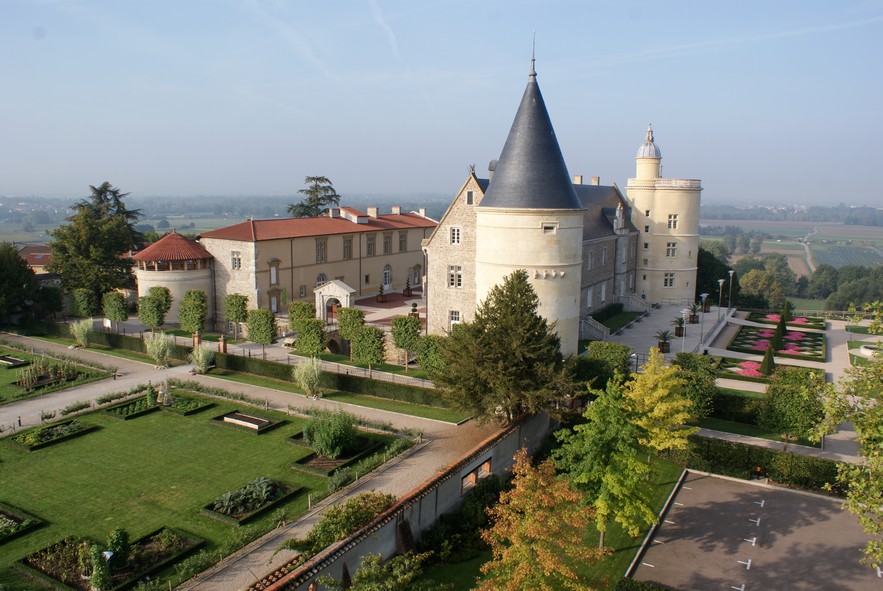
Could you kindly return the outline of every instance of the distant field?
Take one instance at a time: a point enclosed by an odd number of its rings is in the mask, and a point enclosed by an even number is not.
[[[848,265],[858,265],[872,267],[883,264],[883,253],[878,249],[874,249],[866,247],[861,247],[834,245],[820,245],[814,243],[811,247],[814,260],[817,265],[824,264],[828,264],[838,268]]]
[[[797,298],[789,297],[788,299],[794,306],[794,310],[816,310],[814,311],[824,310],[824,306],[825,300],[802,298]]]
[[[181,233],[192,234],[196,234],[242,222],[244,219],[228,217],[166,217],[169,224],[169,229],[161,229],[157,228],[157,231],[162,233],[173,228]],[[140,222],[143,224],[149,224],[155,227],[158,222],[157,220],[148,220]],[[194,223],[194,228],[189,225]]]

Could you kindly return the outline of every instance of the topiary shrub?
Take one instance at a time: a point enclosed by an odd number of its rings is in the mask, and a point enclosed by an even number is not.
[[[357,439],[357,432],[355,426],[355,418],[344,410],[331,413],[324,413],[309,419],[303,430],[304,440],[320,454],[332,459],[340,457],[355,446]]]
[[[770,376],[774,371],[776,366],[775,364],[772,343],[766,348],[762,362],[759,368],[759,371],[766,376]]]

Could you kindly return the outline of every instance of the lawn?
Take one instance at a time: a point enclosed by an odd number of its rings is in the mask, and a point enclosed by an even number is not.
[[[639,549],[649,527],[644,527],[637,538],[630,538],[617,523],[610,523],[604,543],[613,550],[613,554],[595,565],[581,565],[580,571],[585,583],[594,585],[595,589],[612,591],[617,582],[623,575]],[[453,584],[455,590],[470,589],[474,584],[475,578],[480,576],[480,566],[491,556],[489,551],[484,555],[476,559],[454,565],[438,566],[427,569],[425,578],[436,582]],[[653,459],[657,469],[649,486],[652,504],[657,513],[661,510],[683,470],[682,466],[665,460]],[[585,533],[584,544],[598,545],[598,534],[593,526]]]
[[[704,428],[763,439],[782,442],[784,444],[785,440],[782,435],[770,432],[756,425],[718,419],[709,417],[701,419],[692,424]],[[820,447],[819,444],[815,444],[805,439],[801,439],[788,442],[811,447]]]
[[[789,297],[788,299],[794,306],[795,311],[824,311],[825,299],[797,298]]]
[[[614,333],[628,324],[638,317],[642,316],[644,312],[621,312],[601,322],[604,326],[608,327],[611,333]]]
[[[447,422],[455,424],[469,418],[469,414],[443,408],[415,404],[391,399],[340,391],[326,391],[322,397],[338,402],[404,414],[424,418]],[[304,396],[303,391],[293,383],[275,379],[227,370],[211,370],[210,375],[239,383],[285,391]]]
[[[78,366],[81,372],[82,379],[62,383],[44,388],[37,388],[30,392],[15,384],[19,374],[19,368],[0,367],[0,405],[28,398],[40,396],[52,392],[56,392],[71,387],[79,386],[86,383],[106,378],[109,374],[98,369],[82,366]],[[29,361],[42,358],[38,355],[32,355],[16,349],[0,347],[0,355],[5,355]],[[53,358],[47,357],[46,360],[50,363],[60,363]]]
[[[406,373],[404,366],[397,364],[380,363],[371,365],[371,370],[401,375],[417,379],[428,379],[426,372],[419,368],[413,368],[409,367]],[[348,356],[344,355],[328,353],[323,353],[318,356],[321,360],[338,364],[368,369],[368,365],[356,363],[350,360]],[[289,353],[293,355],[302,355],[295,349]]]
[[[10,571],[10,564],[26,555],[70,535],[104,540],[111,529],[120,525],[135,538],[166,525],[183,529],[207,540],[207,550],[216,550],[234,535],[252,537],[269,528],[271,516],[263,516],[247,532],[201,515],[199,509],[223,493],[263,475],[305,490],[283,505],[290,516],[304,512],[307,505],[307,493],[324,494],[326,479],[297,473],[288,466],[311,452],[284,441],[300,428],[300,421],[280,413],[262,413],[288,422],[281,427],[260,435],[210,425],[208,419],[242,406],[218,400],[212,410],[185,417],[160,411],[128,421],[120,421],[100,412],[83,415],[81,421],[100,426],[97,431],[29,453],[5,440],[0,445],[0,499],[45,520],[48,525],[4,544],[0,556],[0,584],[12,589],[42,589]]]

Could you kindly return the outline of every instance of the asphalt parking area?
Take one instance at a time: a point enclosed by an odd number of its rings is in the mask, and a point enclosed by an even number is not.
[[[633,575],[637,580],[658,582],[685,591],[792,591],[883,591],[883,572],[860,564],[861,550],[868,538],[857,523],[854,516],[841,508],[841,501],[810,494],[742,482],[690,472],[683,483]]]

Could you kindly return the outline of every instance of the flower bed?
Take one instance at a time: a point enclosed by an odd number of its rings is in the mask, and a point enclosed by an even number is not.
[[[124,420],[130,420],[159,410],[159,406],[156,405],[155,401],[151,401],[146,395],[132,400],[105,408],[103,411],[111,416]]]
[[[161,410],[173,413],[186,416],[192,415],[216,405],[211,402],[184,396],[174,396],[171,403],[163,405]]]
[[[8,541],[42,525],[43,521],[17,508],[1,503],[0,504],[0,545]]]
[[[202,545],[203,540],[191,534],[169,528],[161,528],[133,542],[131,546],[129,561],[123,566],[111,569],[111,589],[119,589],[129,587],[138,580],[175,562]],[[79,557],[81,544],[93,544],[93,541],[81,538],[69,537],[25,557],[16,563],[15,568],[26,575],[46,583],[56,589],[79,591],[89,591],[90,585],[88,578],[83,578],[80,573]]]
[[[730,357],[720,357],[716,359],[716,363],[715,368],[717,377],[722,378],[734,379],[758,383],[769,383],[770,377],[762,374],[759,370],[760,366],[760,362],[753,361]],[[816,368],[805,368],[811,371],[824,374],[823,370]],[[789,364],[786,364],[777,363],[775,367],[781,367]]]
[[[22,367],[28,365],[30,361],[7,355],[0,355],[0,365],[5,366],[7,369],[12,368]]]
[[[76,419],[72,419],[21,432],[9,438],[13,442],[32,451],[63,441],[83,435],[99,428],[99,426],[82,423]]]
[[[334,459],[321,455],[315,452],[291,464],[292,469],[309,474],[328,477],[338,470],[349,466],[358,462],[386,444],[382,441],[365,437],[358,437],[356,451]],[[303,441],[302,433],[289,438],[289,442],[300,447],[310,447]]]
[[[280,421],[261,416],[252,412],[243,412],[238,409],[215,417],[211,420],[211,424],[248,432],[256,434],[261,434],[282,425],[286,421]]]
[[[783,336],[783,346],[775,351],[775,356],[818,361],[825,361],[826,354],[825,335],[821,333],[803,331],[789,330]],[[742,326],[736,334],[727,349],[729,350],[762,355],[770,344],[775,332],[771,329],[746,326]]]
[[[825,318],[806,317],[798,316],[792,318],[787,322],[787,326],[825,330],[827,326]],[[753,313],[748,316],[747,320],[760,323],[775,325],[780,321],[780,314],[774,313],[769,314],[757,313]]]
[[[240,526],[264,514],[271,509],[289,500],[301,491],[302,487],[292,487],[284,483],[260,477],[235,490],[226,492],[204,507],[201,512],[205,515],[232,525]]]

